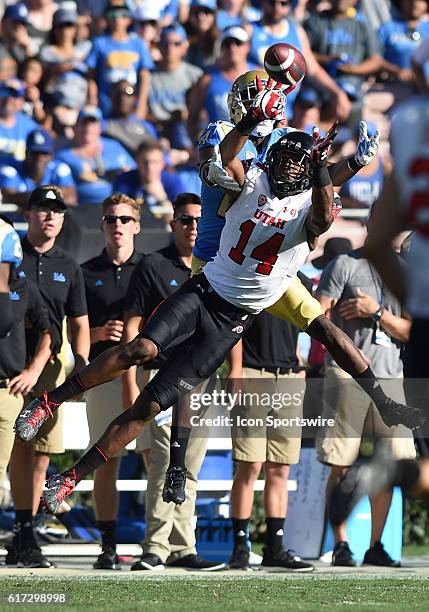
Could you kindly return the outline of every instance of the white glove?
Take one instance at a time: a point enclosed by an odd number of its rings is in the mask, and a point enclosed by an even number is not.
[[[241,191],[241,187],[227,172],[222,166],[222,162],[219,145],[215,145],[213,157],[211,158],[207,174],[207,179],[212,185],[216,185],[226,190],[237,192]]]
[[[373,159],[376,155],[379,147],[380,134],[379,130],[376,130],[371,138],[368,137],[367,126],[366,121],[360,121],[359,128],[359,138],[357,147],[357,151],[354,157],[355,161],[361,166],[367,166]]]

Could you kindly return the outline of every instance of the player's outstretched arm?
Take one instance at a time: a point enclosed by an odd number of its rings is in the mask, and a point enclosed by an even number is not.
[[[245,174],[242,163],[238,158],[238,154],[257,125],[261,122],[267,120],[276,120],[284,117],[286,101],[286,96],[281,90],[282,85],[275,83],[271,78],[267,83],[266,87],[264,87],[259,77],[256,78],[259,93],[255,97],[252,104],[247,113],[235,127],[235,128],[228,133],[220,144],[220,151],[223,166],[230,176],[236,180],[240,186],[244,185]]]
[[[355,175],[364,167],[370,164],[377,154],[379,148],[380,138],[380,133],[377,129],[370,138],[368,135],[367,125],[365,121],[360,121],[359,128],[359,137],[356,152],[353,156],[347,157],[327,167],[334,187],[340,186]]]
[[[325,138],[321,139],[318,134],[318,128],[313,131],[314,144],[311,156],[312,182],[312,205],[309,212],[306,223],[309,246],[314,248],[318,237],[329,229],[334,219],[333,214],[334,193],[331,179],[327,167],[327,156],[329,147],[337,133],[338,122],[336,121],[332,126]]]

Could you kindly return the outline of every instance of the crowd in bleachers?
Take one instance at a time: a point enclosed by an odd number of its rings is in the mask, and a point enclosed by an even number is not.
[[[166,227],[175,193],[180,191],[199,192],[195,142],[208,121],[230,120],[226,100],[233,81],[246,70],[262,66],[264,53],[269,45],[284,40],[302,49],[307,60],[307,79],[288,98],[289,123],[307,130],[315,121],[325,127],[338,113],[345,126],[336,145],[340,150],[355,136],[357,123],[361,117],[382,123],[382,140],[387,138],[386,112],[393,103],[405,98],[416,88],[410,62],[413,52],[428,34],[427,3],[404,0],[380,2],[325,2],[298,0],[223,1],[199,0],[85,2],[34,0],[23,3],[5,2],[1,23],[0,64],[1,93],[0,102],[0,187],[4,202],[22,204],[25,194],[38,184],[53,183],[66,189],[67,204],[78,208],[80,223],[93,226],[102,200],[118,189],[142,200],[147,226]],[[346,187],[346,206],[367,207],[378,195],[384,170],[380,167],[370,169],[365,177],[359,175],[359,185]],[[27,139],[34,129],[43,129],[44,145]],[[156,139],[159,149],[149,149]]]

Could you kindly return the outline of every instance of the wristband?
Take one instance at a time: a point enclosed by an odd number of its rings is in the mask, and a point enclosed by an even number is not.
[[[350,157],[347,162],[348,168],[355,174],[361,170],[364,166],[359,163],[356,159],[355,157]]]
[[[372,320],[376,323],[380,323],[379,322],[381,319],[384,311],[384,307],[382,306],[380,306],[376,312],[371,315]]]
[[[250,110],[238,123],[236,126],[238,132],[243,135],[250,136],[255,128],[261,121],[255,117]]]
[[[327,166],[318,166],[313,167],[312,188],[324,188],[332,185],[331,178]]]

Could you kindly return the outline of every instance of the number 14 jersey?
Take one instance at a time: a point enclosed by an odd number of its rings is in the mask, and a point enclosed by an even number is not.
[[[255,314],[275,303],[285,292],[300,267],[305,261],[310,251],[307,241],[305,222],[311,203],[312,189],[300,194],[280,199],[272,193],[266,172],[260,164],[254,163],[247,172],[244,186],[238,198],[226,213],[218,251],[213,261],[206,264],[203,271],[211,285],[220,296],[231,303]]]

